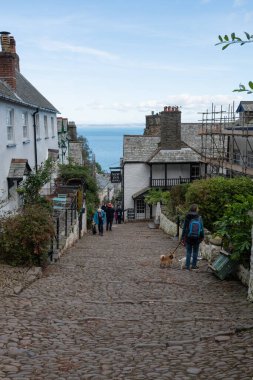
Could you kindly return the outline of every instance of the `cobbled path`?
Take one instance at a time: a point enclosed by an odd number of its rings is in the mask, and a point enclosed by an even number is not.
[[[176,246],[177,242],[159,230],[149,229],[146,223],[114,224],[112,232],[106,232],[103,237],[87,234],[55,264],[49,267],[43,276],[16,296],[0,295],[0,379],[9,380],[89,380],[167,380],[210,379],[253,380],[253,304],[246,302],[247,290],[237,281],[221,281],[207,270],[207,263],[202,260],[198,271],[182,271],[176,259],[171,269],[159,269],[159,256]],[[183,255],[183,250],[179,249],[177,258]]]

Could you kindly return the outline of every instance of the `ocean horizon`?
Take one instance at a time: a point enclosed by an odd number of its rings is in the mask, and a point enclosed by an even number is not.
[[[145,126],[145,124],[139,123],[134,123],[132,124],[83,124],[77,125],[77,132],[78,136],[82,136],[86,138],[89,146],[92,151],[95,155],[95,159],[101,166],[104,171],[109,172],[111,167],[119,167],[120,163],[120,160],[123,156],[123,135],[136,135],[143,134]]]

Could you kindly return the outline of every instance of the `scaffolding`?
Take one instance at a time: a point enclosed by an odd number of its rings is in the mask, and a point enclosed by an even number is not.
[[[238,118],[236,115],[234,105],[229,105],[227,110],[224,110],[222,106],[218,109],[212,103],[212,110],[202,113],[201,127],[199,134],[201,137],[201,160],[206,166],[206,177],[223,176],[232,177],[242,175],[253,177],[253,111],[240,112]]]

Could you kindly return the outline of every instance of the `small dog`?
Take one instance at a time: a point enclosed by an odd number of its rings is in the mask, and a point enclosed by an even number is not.
[[[173,261],[174,257],[174,255],[173,254],[170,254],[166,255],[161,255],[160,258],[160,268],[166,268],[170,267]]]
[[[182,257],[182,258],[178,260],[181,264],[181,270],[185,268],[186,262],[186,257]]]

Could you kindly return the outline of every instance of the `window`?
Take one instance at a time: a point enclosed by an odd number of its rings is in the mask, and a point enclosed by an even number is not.
[[[28,113],[26,112],[22,112],[21,117],[22,121],[23,133],[23,139],[28,139],[29,137],[28,120]]]
[[[235,151],[234,149],[233,156],[233,163],[241,165],[240,164],[240,153],[239,151]]]
[[[48,119],[46,115],[44,115],[44,126],[45,138],[46,138],[50,137],[48,135]]]
[[[248,167],[253,168],[253,153],[248,153],[248,161],[247,159],[248,163],[247,161]]]
[[[192,165],[191,168],[191,178],[194,179],[199,178],[200,176],[200,167],[197,163],[196,165]]]
[[[145,206],[144,199],[137,199],[136,202],[136,210],[137,214],[143,214],[145,211]]]
[[[36,139],[40,139],[40,119],[39,114],[36,114],[35,117],[36,133]]]
[[[55,118],[51,117],[51,129],[52,137],[56,136],[55,135],[55,132],[54,119]]]
[[[7,129],[7,140],[10,142],[14,142],[14,109],[8,109],[7,112],[7,117],[6,121]]]

